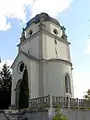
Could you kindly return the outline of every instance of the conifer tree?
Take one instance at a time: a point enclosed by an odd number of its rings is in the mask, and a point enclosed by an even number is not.
[[[89,100],[90,100],[90,89],[88,89],[88,90],[84,96],[84,99]]]
[[[3,67],[0,72],[0,109],[3,109],[8,108],[8,107],[11,103],[11,82],[12,84],[11,76],[11,72],[10,68],[7,64],[6,62],[3,66]]]

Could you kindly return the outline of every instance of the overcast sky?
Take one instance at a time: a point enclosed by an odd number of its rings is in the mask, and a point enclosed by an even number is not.
[[[21,32],[21,28],[26,25],[24,24],[38,13],[42,12],[46,12],[47,13],[58,20],[60,23],[60,24],[65,26],[67,30],[66,31],[66,32],[68,36],[68,40],[72,43],[70,48],[71,52],[72,61],[74,69],[73,72],[74,89],[75,97],[82,98],[83,94],[83,92],[87,91],[88,88],[90,88],[90,40],[88,35],[90,35],[90,21],[89,23],[90,17],[90,0],[1,0],[3,1],[0,0],[0,55],[2,59],[2,61],[1,66],[3,63],[3,62],[8,60],[9,63],[12,63],[17,54],[17,48],[16,46],[19,42],[19,40]]]

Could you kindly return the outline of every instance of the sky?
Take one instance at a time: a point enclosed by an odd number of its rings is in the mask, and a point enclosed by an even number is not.
[[[65,26],[66,28],[66,32],[68,36],[68,41],[71,42],[70,48],[71,56],[72,61],[74,70],[73,71],[74,94],[75,98],[82,98],[85,93],[90,87],[90,0],[4,0],[2,1],[0,0],[0,55],[2,62],[0,65],[0,66],[4,65],[2,64],[7,61],[10,65],[12,63],[15,58],[17,54],[17,50],[18,50],[16,45],[19,43],[22,27],[25,27],[26,23],[33,17],[38,13],[45,12],[49,14],[51,16],[57,19],[60,23],[60,24]]]

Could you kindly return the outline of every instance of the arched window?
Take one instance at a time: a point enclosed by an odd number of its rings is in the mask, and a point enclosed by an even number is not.
[[[70,81],[70,77],[67,73],[65,76],[65,89],[66,93],[70,93],[71,95],[71,86]]]

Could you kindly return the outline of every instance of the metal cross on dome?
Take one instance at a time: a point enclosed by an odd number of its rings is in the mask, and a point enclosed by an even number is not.
[[[67,37],[65,32],[66,28],[63,26],[61,26],[62,33],[62,37],[65,38]]]
[[[25,37],[25,30],[26,29],[22,28],[22,32],[21,37]]]
[[[65,31],[67,29],[63,26],[61,26],[62,31]]]

